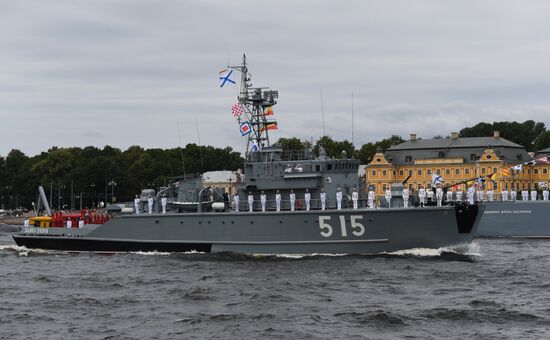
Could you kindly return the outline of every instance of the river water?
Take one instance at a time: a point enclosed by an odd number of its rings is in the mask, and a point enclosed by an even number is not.
[[[377,339],[400,338],[416,339],[467,338],[499,339],[506,338],[550,338],[550,240],[496,239],[479,239],[469,246],[456,249],[421,249],[379,256],[358,256],[260,257],[229,254],[198,254],[133,253],[109,255],[36,251],[16,247],[11,237],[11,231],[0,229],[0,339],[59,339],[63,338],[114,339],[220,338],[225,339],[261,338],[272,339]]]

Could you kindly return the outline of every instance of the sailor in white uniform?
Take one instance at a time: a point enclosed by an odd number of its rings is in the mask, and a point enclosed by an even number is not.
[[[277,190],[276,193],[275,197],[276,205],[276,211],[280,211],[281,209],[281,195],[279,190]]]
[[[357,188],[353,188],[352,196],[353,208],[355,210],[359,209],[358,208],[358,195]]]
[[[426,202],[426,190],[422,187],[424,186],[420,186],[419,191],[418,189],[418,194],[421,207],[422,206],[424,206]]]
[[[427,201],[429,205],[432,205],[434,201],[434,192],[431,187],[426,190]]]
[[[266,201],[267,201],[265,192],[263,191],[261,191],[260,200],[262,213],[266,211]]]
[[[452,202],[453,200],[453,193],[452,188],[448,188],[447,192],[446,193],[446,201],[448,202]]]
[[[521,192],[522,200],[527,201],[528,199],[529,194],[527,190],[522,190]]]
[[[385,192],[385,198],[388,209],[389,208],[391,207],[391,202],[392,194],[390,189],[388,188]]]
[[[462,192],[460,187],[458,187],[456,193],[456,200],[457,202],[461,202],[462,200],[463,192]]]
[[[477,201],[481,202],[484,201],[484,193],[483,189],[479,188],[477,191]]]
[[[368,193],[368,204],[370,209],[374,209],[375,207],[374,202],[375,198],[375,194],[373,190],[371,188]]]
[[[469,187],[467,193],[467,199],[469,204],[473,205],[474,203],[475,187],[474,189],[473,185]]]
[[[140,213],[140,209],[139,204],[140,206],[140,200],[138,196],[136,194],[134,201],[134,203],[135,213],[138,214]]]
[[[311,194],[307,188],[305,190],[304,199],[306,207],[306,211],[308,211],[310,210]]]
[[[442,188],[438,185],[436,189],[436,194],[437,206],[442,206],[443,196],[443,192]]]
[[[72,221],[69,217],[66,222],[66,226],[67,228],[71,228],[72,226]]]
[[[239,199],[240,201],[238,193],[235,193],[234,198],[233,196],[234,207],[234,211],[238,212],[239,210]]]
[[[506,189],[502,190],[501,195],[501,200],[504,201],[508,201],[508,199],[509,193],[507,189],[505,188]]]
[[[494,195],[493,190],[489,189],[487,192],[488,201],[491,202],[493,201]]]
[[[408,191],[407,187],[404,187],[402,191],[402,196],[404,204],[404,208],[408,208],[409,198],[409,189]]]
[[[25,218],[24,223],[24,227],[29,227],[29,219],[27,218]]]
[[[249,212],[252,212],[253,211],[253,207],[254,199],[252,192],[249,192],[247,199],[248,200]]]
[[[336,197],[337,205],[337,209],[340,210],[342,209],[342,201],[343,195],[341,191],[340,187],[337,188]]]
[[[301,165],[299,164],[298,163],[294,169],[295,170],[297,171],[295,172],[303,172],[303,169]]]
[[[153,197],[151,196],[149,196],[147,200],[148,206],[148,214],[152,214],[153,208]]]
[[[83,219],[79,219],[78,223],[78,227],[79,229],[84,227],[85,224]]]
[[[321,205],[321,209],[324,210],[326,209],[326,193],[323,188],[321,188],[320,197]]]
[[[549,198],[549,192],[547,187],[545,186],[543,189],[543,200],[547,201]]]
[[[530,194],[531,198],[532,201],[536,201],[537,199],[537,193],[536,189],[532,189],[534,190],[531,190]]]
[[[288,164],[286,169],[283,171],[286,173],[292,173],[292,168],[290,164]]]
[[[167,199],[164,195],[161,199],[162,214],[166,214]]]
[[[296,196],[293,190],[291,188],[289,197],[290,201],[290,207],[291,211],[293,211],[295,210],[295,206]]]

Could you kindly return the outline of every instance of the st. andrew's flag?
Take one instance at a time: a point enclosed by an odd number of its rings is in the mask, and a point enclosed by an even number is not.
[[[432,186],[443,183],[443,179],[442,179],[441,175],[438,175],[434,173],[432,173]]]

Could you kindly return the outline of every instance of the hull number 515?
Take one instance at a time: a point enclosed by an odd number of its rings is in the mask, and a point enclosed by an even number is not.
[[[331,216],[319,216],[320,235],[326,238],[333,236],[334,229],[338,229],[337,225],[333,228],[331,221]],[[361,222],[363,216],[359,215],[351,215],[349,220],[350,224],[350,230],[353,235],[357,237],[363,236],[365,232],[365,228]],[[346,216],[339,216],[339,232],[341,235],[341,237],[348,237],[348,228],[346,224]],[[335,232],[338,233],[338,231]]]

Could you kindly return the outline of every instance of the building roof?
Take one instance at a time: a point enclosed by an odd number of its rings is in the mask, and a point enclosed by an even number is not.
[[[550,155],[550,147],[543,149],[536,152],[535,154],[535,158],[539,157],[544,156]]]
[[[519,148],[524,149],[524,147],[500,137],[464,137],[453,139],[449,138],[431,139],[419,139],[412,141],[410,140],[400,144],[392,146],[389,150],[413,150],[422,149],[445,148],[468,148],[475,147],[473,148],[484,147],[482,148],[491,147],[502,147]]]
[[[520,145],[499,137],[463,137],[465,138],[447,139],[421,139],[412,141],[408,141],[391,147],[384,153],[386,158],[390,163],[401,165],[414,164],[414,160],[425,159],[456,158],[462,158],[465,163],[473,163],[480,157],[487,148],[492,148],[499,159],[508,162],[516,163],[529,161],[531,158],[525,149]]]

